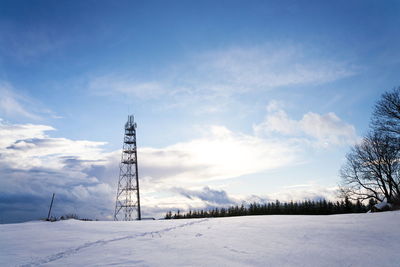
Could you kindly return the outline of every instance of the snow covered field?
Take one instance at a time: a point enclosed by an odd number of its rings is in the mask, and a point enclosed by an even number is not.
[[[0,225],[0,266],[144,266],[381,266],[400,266],[400,211],[394,212],[321,216],[257,216],[182,220],[119,222],[87,222],[71,220],[52,223],[46,222],[32,222],[16,224]]]

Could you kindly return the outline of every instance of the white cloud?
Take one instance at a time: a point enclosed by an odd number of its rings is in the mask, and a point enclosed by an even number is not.
[[[267,106],[268,113],[265,119],[262,123],[254,125],[253,128],[257,136],[265,134],[277,133],[288,136],[301,136],[309,138],[316,141],[318,145],[327,146],[331,145],[350,144],[354,143],[357,139],[356,131],[354,126],[343,121],[333,112],[321,115],[313,112],[309,112],[303,115],[300,120],[291,119],[285,111],[274,103]]]
[[[345,62],[335,61],[313,56],[312,52],[302,47],[288,44],[265,44],[267,45],[240,47],[230,47],[219,50],[199,53],[171,66],[164,66],[164,70],[159,72],[157,77],[138,78],[135,73],[127,73],[111,74],[95,77],[89,80],[88,88],[97,94],[112,95],[134,96],[144,99],[162,98],[168,107],[178,107],[184,105],[191,105],[195,102],[204,112],[216,112],[211,106],[220,106],[229,98],[255,92],[266,91],[286,86],[322,84],[353,75],[356,70]]]
[[[17,90],[10,83],[0,80],[0,117],[11,119],[20,118],[28,119],[36,121],[39,121],[43,119],[44,115],[49,116],[53,118],[63,118],[59,116],[52,111],[46,108],[39,102],[37,100],[22,93]]]
[[[0,119],[0,148],[3,149],[13,144],[18,140],[22,140],[34,138],[42,138],[45,136],[44,132],[47,131],[54,130],[54,128],[50,126],[45,125],[29,124],[8,124],[4,122],[4,121]]]
[[[279,108],[274,104],[268,104],[267,109],[269,112],[264,121],[261,123],[253,126],[255,133],[259,136],[264,133],[273,132],[277,132],[286,135],[294,135],[298,133],[300,129],[298,122],[290,118],[284,110]]]
[[[322,115],[311,112],[306,113],[300,122],[301,128],[304,132],[306,134],[315,138],[321,142],[325,144],[345,144],[354,143],[357,138],[354,126],[344,122],[334,113],[332,112]]]
[[[202,81],[202,85],[209,83],[209,89],[212,91],[228,93],[240,93],[257,90],[266,90],[283,86],[307,84],[318,84],[332,81],[355,74],[353,70],[344,63],[338,62],[334,62],[328,59],[320,59],[316,60],[312,55],[307,55],[307,51],[299,46],[287,45],[283,44],[277,45],[268,44],[268,45],[248,47],[235,47],[211,52],[201,55],[197,58],[196,65],[189,76],[197,82]]]
[[[96,77],[89,81],[89,89],[93,92],[100,95],[104,95],[121,94],[125,96],[131,96],[138,97],[142,99],[148,99],[160,97],[160,96],[165,94],[165,87],[161,83],[154,81],[140,81],[128,75],[106,75],[102,76]]]
[[[41,117],[37,115],[26,109],[25,106],[32,101],[21,95],[17,94],[9,83],[4,82],[0,82],[0,112],[9,117],[21,116],[27,118],[37,120]]]
[[[66,158],[72,157],[78,160],[101,160],[103,157],[102,152],[100,147],[106,143],[101,142],[83,141],[80,140],[76,141],[64,138],[52,138],[45,134],[46,131],[54,130],[54,128],[45,125],[25,124],[8,124],[0,121],[0,153],[3,155],[2,162],[6,162],[15,168],[24,169],[39,168],[44,167],[47,169],[58,169],[64,167]]]

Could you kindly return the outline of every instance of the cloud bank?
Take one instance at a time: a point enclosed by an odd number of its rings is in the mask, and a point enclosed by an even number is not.
[[[98,214],[99,217],[104,216],[109,209],[104,209],[101,205],[107,205],[111,199],[111,187],[94,176],[87,175],[86,171],[91,165],[105,162],[107,154],[102,151],[101,147],[105,143],[89,141],[76,141],[64,138],[52,138],[45,133],[55,129],[47,125],[29,124],[10,124],[0,121],[0,193],[2,197],[1,220],[7,220],[37,219],[46,214],[47,199],[54,191],[56,195],[55,209],[60,213],[84,211],[90,214]],[[21,204],[24,199],[29,199],[29,203]],[[39,204],[31,208],[31,203]],[[36,217],[30,217],[29,214],[35,214]]]
[[[3,221],[13,213],[15,218],[22,218],[28,214],[23,211],[27,206],[20,206],[22,199],[30,198],[33,203],[38,202],[35,215],[45,216],[48,204],[45,200],[55,191],[57,199],[55,209],[59,215],[69,212],[78,213],[84,211],[85,215],[103,219],[112,214],[118,171],[118,165],[121,151],[105,152],[101,147],[106,143],[50,137],[47,132],[55,130],[51,126],[35,124],[9,124],[1,121],[0,126],[0,189],[2,205],[9,207],[1,210]],[[143,199],[148,207],[167,207],[162,205],[169,199],[158,199],[152,195],[170,191],[172,185],[180,184],[185,187],[173,193],[182,195],[187,186],[204,183],[211,180],[220,180],[277,168],[292,164],[296,159],[296,149],[289,144],[263,139],[250,135],[235,133],[223,126],[210,126],[203,137],[162,148],[140,148],[139,152]],[[222,203],[223,193],[208,189],[204,192],[186,191],[185,197],[195,195],[202,202],[196,204],[195,200],[191,205],[198,206],[202,203],[212,203],[211,198],[219,196],[215,203]],[[12,207],[21,209],[21,213],[17,217]],[[177,203],[177,198],[172,196],[171,201]]]
[[[348,143],[356,138],[354,127],[344,122],[333,113],[322,115],[311,112],[305,113],[300,120],[291,119],[278,103],[272,102],[268,107],[268,112],[264,121],[254,126],[254,135],[234,132],[223,126],[213,125],[204,127],[201,137],[160,148],[139,147],[139,168],[142,198],[147,215],[158,214],[175,207],[185,209],[218,206],[250,201],[249,196],[229,196],[227,192],[210,188],[204,185],[212,181],[219,181],[291,166],[302,162],[302,151],[311,144],[336,145]],[[102,219],[111,218],[112,214],[118,174],[118,167],[121,151],[105,152],[102,147],[106,143],[55,137],[50,137],[47,133],[54,130],[52,126],[36,124],[10,124],[0,120],[0,200],[2,221],[12,216],[15,220],[32,219],[45,216],[48,204],[46,200],[55,192],[57,197],[56,208],[58,215],[84,212],[84,216]],[[332,196],[332,190],[315,186],[286,189],[276,195],[258,197],[259,200],[275,199],[286,200],[312,199]],[[26,199],[38,205],[20,205]],[[271,133],[279,133],[278,137],[271,136]]]

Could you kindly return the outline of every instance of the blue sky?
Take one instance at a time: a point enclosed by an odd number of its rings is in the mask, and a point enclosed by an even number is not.
[[[169,209],[202,208],[246,201],[291,200],[324,197],[334,200],[336,187],[339,181],[338,171],[350,146],[368,131],[369,118],[374,104],[383,92],[399,85],[400,53],[398,48],[400,23],[399,1],[188,1],[1,1],[0,7],[0,222],[14,222],[44,217],[52,193],[56,192],[55,215],[72,212],[90,218],[109,219],[113,211],[123,133],[123,126],[128,114],[134,114],[138,124],[139,165],[144,215],[158,217]]]

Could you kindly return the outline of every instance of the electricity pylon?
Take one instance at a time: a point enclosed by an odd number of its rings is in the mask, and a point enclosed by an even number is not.
[[[137,220],[141,220],[140,201],[139,186],[138,171],[137,156],[136,133],[137,124],[134,121],[134,116],[129,114],[127,123],[125,125],[125,132],[122,153],[120,166],[120,170],[116,200],[114,218],[115,221],[123,220],[124,221],[130,221],[134,219],[132,216],[133,211],[137,210]]]

